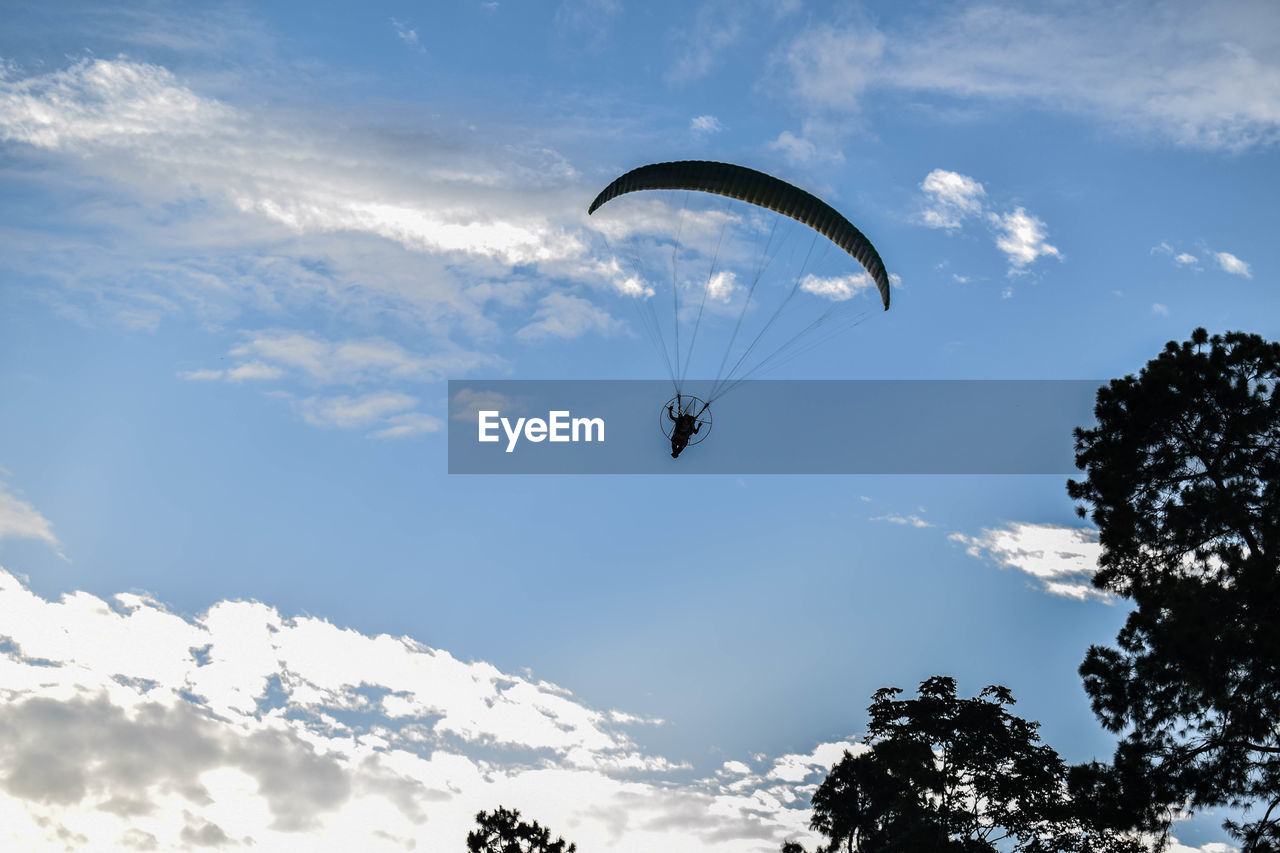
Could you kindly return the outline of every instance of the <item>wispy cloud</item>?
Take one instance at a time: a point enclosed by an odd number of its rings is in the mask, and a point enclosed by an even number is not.
[[[233,383],[255,383],[272,388],[271,394],[289,400],[304,422],[316,427],[373,430],[367,434],[375,438],[405,438],[439,430],[442,424],[440,418],[416,410],[418,399],[393,387],[406,382],[419,383],[441,379],[446,371],[463,371],[479,365],[496,363],[492,358],[463,353],[420,356],[384,338],[329,340],[313,334],[286,330],[264,330],[246,334],[244,342],[230,349],[228,356],[236,363],[226,368],[204,368],[179,372],[179,377],[191,381],[221,381]],[[325,396],[310,394],[300,398],[288,390],[276,390],[289,380],[301,386],[322,386],[383,387],[362,394]]]
[[[970,556],[991,561],[1002,567],[1016,568],[1036,579],[1043,590],[1049,594],[1081,600],[1096,599],[1110,602],[1109,597],[1091,585],[1090,581],[1097,570],[1097,561],[1101,552],[1097,531],[1091,528],[1076,528],[1047,524],[1011,523],[1002,528],[983,529],[979,535],[952,534],[949,539],[964,546]]]
[[[450,419],[459,422],[475,424],[480,410],[522,411],[527,401],[494,391],[477,391],[467,388],[462,388],[456,392],[450,402]]]
[[[0,482],[0,540],[11,538],[33,539],[43,542],[61,556],[61,547],[54,533],[53,524],[31,504],[10,492]]]
[[[565,293],[550,293],[542,298],[531,322],[516,333],[518,339],[529,341],[551,338],[571,339],[579,337],[590,332],[609,334],[619,329],[621,324],[600,307],[583,298]]]
[[[916,528],[927,528],[934,527],[934,524],[925,520],[917,514],[913,514],[905,516],[897,514],[887,514],[873,517],[872,516],[871,521],[883,521],[903,526],[908,526]]]
[[[697,136],[704,136],[720,132],[724,130],[724,126],[715,116],[709,115],[700,115],[691,119],[690,126],[691,131]]]
[[[682,44],[682,49],[678,58],[666,74],[668,81],[675,83],[687,83],[707,75],[715,65],[722,54],[742,37],[744,30],[744,21],[747,16],[746,3],[723,0],[707,0],[700,5],[692,22],[673,33],[673,37]]]
[[[421,401],[413,395],[391,390],[382,390],[353,395],[313,395],[302,397],[288,391],[270,391],[267,395],[286,402],[304,423],[317,428],[362,431],[370,439],[403,439],[439,431],[444,425],[440,417],[418,410]]]
[[[1109,5],[1105,17],[1088,5],[1033,7],[1007,2],[972,2],[949,7],[948,12],[921,25],[910,22],[886,32],[867,19],[848,24],[817,23],[796,36],[781,52],[777,64],[794,95],[816,111],[854,113],[868,93],[894,90],[937,94],[978,104],[1025,103],[1102,120],[1123,131],[1145,133],[1193,147],[1234,150],[1277,142],[1280,132],[1280,9],[1265,0],[1208,3],[1178,2],[1164,6],[1158,15],[1147,2],[1131,0]]]
[[[342,312],[357,304],[373,311],[406,314],[443,335],[455,330],[492,335],[492,321],[483,316],[487,302],[528,298],[516,283],[498,296],[491,282],[508,277],[515,267],[540,267],[545,281],[560,277],[594,284],[596,275],[581,230],[578,199],[565,188],[574,171],[555,152],[514,141],[455,140],[427,134],[407,148],[402,138],[370,129],[354,136],[317,117],[252,112],[197,93],[166,68],[134,61],[89,59],[50,73],[0,79],[0,135],[18,155],[25,149],[63,157],[68,174],[78,171],[118,191],[117,210],[104,217],[101,201],[82,213],[103,218],[94,225],[119,231],[131,254],[117,258],[101,245],[77,247],[85,269],[68,272],[48,258],[65,256],[66,237],[29,262],[44,275],[64,274],[81,293],[92,276],[97,298],[112,301],[119,319],[152,328],[165,313],[186,309],[233,314],[246,305],[277,311],[312,307]]]
[[[756,32],[756,27],[761,19],[778,21],[796,12],[801,5],[799,0],[701,0],[691,21],[686,21],[677,29],[673,29],[670,37],[679,47],[678,56],[665,75],[668,82],[679,84],[687,83],[706,76],[716,68],[725,54]]]
[[[441,378],[448,371],[461,370],[484,363],[492,363],[492,359],[468,354],[423,356],[411,352],[396,343],[383,338],[329,340],[310,333],[282,330],[266,330],[247,334],[245,342],[232,348],[229,355],[242,361],[242,365],[228,372],[228,379],[236,379],[235,372],[256,365],[265,365],[268,371],[290,371],[316,384],[355,384],[371,381],[404,380],[428,381]],[[254,368],[251,373],[259,372],[262,368]]]
[[[16,247],[9,260],[42,276],[63,276],[64,289],[48,289],[59,309],[90,324],[105,315],[133,327],[154,328],[167,316],[188,311],[223,329],[248,312],[286,318],[340,316],[346,325],[398,329],[414,338],[414,351],[384,335],[330,340],[305,330],[247,330],[222,365],[196,365],[179,373],[185,379],[265,388],[290,401],[305,423],[366,430],[371,437],[394,439],[434,430],[435,416],[400,405],[413,396],[400,386],[500,362],[491,345],[506,332],[525,342],[616,332],[622,325],[590,297],[604,288],[644,294],[648,289],[616,262],[593,256],[578,201],[565,187],[575,174],[556,153],[509,143],[498,152],[424,135],[408,156],[402,139],[381,136],[374,128],[358,139],[296,114],[288,121],[202,96],[165,68],[123,59],[87,59],[48,74],[0,78],[0,135],[17,155],[33,151],[60,158],[68,173],[79,171],[118,193],[85,209],[94,226],[119,235],[110,242],[70,246],[62,235]],[[314,387],[342,384],[356,393],[316,395]],[[78,270],[50,258],[76,259]]]
[[[786,839],[815,840],[808,828],[808,793],[845,751],[866,748],[846,740],[770,760],[762,755],[727,760],[721,772],[693,779],[689,765],[646,751],[632,739],[635,728],[657,724],[626,712],[599,710],[556,685],[460,659],[405,637],[361,634],[314,617],[288,617],[263,603],[223,601],[193,619],[175,615],[147,595],[121,594],[105,600],[80,591],[49,602],[0,569],[0,607],[9,641],[0,660],[0,765],[9,781],[0,790],[7,842],[19,849],[58,847],[172,849],[214,842],[263,850],[445,850],[458,848],[478,810],[509,805],[569,836],[583,849],[766,853]]]
[[[386,425],[369,433],[369,438],[380,439],[402,439],[439,431],[443,425],[442,421],[435,416],[420,412],[407,412],[391,415],[385,418]]]
[[[405,44],[411,48],[421,53],[425,53],[425,49],[422,46],[417,31],[405,23],[395,18],[391,18],[390,21],[399,39]]]
[[[563,37],[572,41],[589,50],[600,50],[608,38],[615,21],[622,11],[622,3],[618,0],[562,0],[555,11],[555,22]]]
[[[819,163],[839,163],[844,161],[844,155],[825,127],[809,121],[798,135],[789,130],[782,130],[777,137],[768,144],[769,148],[783,154],[790,162],[801,165],[807,165]]]
[[[883,59],[888,42],[887,37],[872,25],[859,25],[846,28],[824,23],[807,28],[775,55],[770,67],[787,78],[789,93],[812,109],[829,112],[854,112],[858,110],[863,93],[877,82],[878,67]]]
[[[380,422],[389,417],[403,415],[419,403],[416,398],[406,394],[390,392],[377,392],[354,397],[343,395],[331,397],[310,397],[298,402],[299,412],[305,421],[315,426],[348,429],[364,428]]]

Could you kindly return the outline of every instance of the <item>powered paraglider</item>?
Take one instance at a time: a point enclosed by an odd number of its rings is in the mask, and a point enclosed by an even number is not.
[[[630,267],[623,290],[634,300],[646,332],[664,360],[679,400],[697,400],[696,414],[710,426],[709,405],[742,382],[847,328],[855,297],[874,288],[885,311],[890,305],[890,277],[878,252],[866,236],[833,207],[807,191],[765,173],[738,165],[708,161],[679,161],[645,165],[617,177],[597,195],[587,210],[592,216],[603,208],[614,215],[595,224]],[[700,335],[722,337],[722,344],[705,348],[721,354],[713,377],[699,399],[683,393]],[[654,307],[659,290],[670,290],[671,308],[669,321]],[[655,199],[653,191],[676,191],[681,204],[677,212],[669,195]],[[704,431],[689,436],[689,446],[705,439]],[[671,438],[670,420],[664,420],[664,435]]]

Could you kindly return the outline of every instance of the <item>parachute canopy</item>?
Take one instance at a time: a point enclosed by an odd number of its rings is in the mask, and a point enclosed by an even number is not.
[[[743,166],[711,161],[677,161],[642,166],[619,177],[602,190],[588,208],[589,215],[616,196],[640,190],[682,190],[706,192],[731,198],[769,209],[802,223],[826,237],[858,261],[874,280],[886,311],[890,304],[890,282],[883,263],[872,243],[839,212],[812,194],[772,176]]]

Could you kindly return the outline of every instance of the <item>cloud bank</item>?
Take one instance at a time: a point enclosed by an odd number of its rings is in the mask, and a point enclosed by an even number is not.
[[[288,617],[257,601],[222,601],[192,619],[175,615],[144,594],[119,594],[105,600],[80,591],[50,602],[32,593],[15,577],[0,569],[0,845],[8,849],[188,849],[192,846],[252,847],[257,850],[459,850],[477,810],[513,806],[590,850],[774,852],[787,837],[814,841],[807,830],[809,794],[852,741],[818,745],[811,753],[731,760],[709,778],[697,778],[687,765],[641,750],[628,732],[657,723],[620,711],[598,711],[555,684],[505,673],[483,662],[466,662],[405,637],[369,636],[311,617]]]

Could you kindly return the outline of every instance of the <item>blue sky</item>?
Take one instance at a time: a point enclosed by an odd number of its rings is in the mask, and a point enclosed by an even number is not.
[[[873,240],[897,282],[887,314],[863,286],[850,302],[865,322],[779,367],[768,379],[1102,379],[1129,372],[1198,326],[1280,337],[1273,213],[1280,131],[1280,21],[1273,3],[862,3],[576,0],[542,4],[461,0],[436,4],[10,4],[0,37],[0,546],[5,731],[1,827],[11,844],[164,849],[209,845],[457,849],[476,809],[515,805],[590,850],[776,850],[785,838],[808,840],[806,798],[844,746],[861,736],[872,691],[951,673],[966,695],[1001,682],[1068,761],[1109,756],[1113,741],[1094,721],[1075,671],[1090,643],[1111,642],[1126,610],[1086,585],[1097,547],[1055,476],[466,477],[446,474],[446,379],[662,379],[665,367],[644,336],[615,261],[629,250],[585,207],[615,175],[648,161],[707,159],[745,163],[827,198]],[[1182,845],[1221,853],[1220,814],[1177,825]],[[51,743],[64,744],[56,766],[36,773]]]

